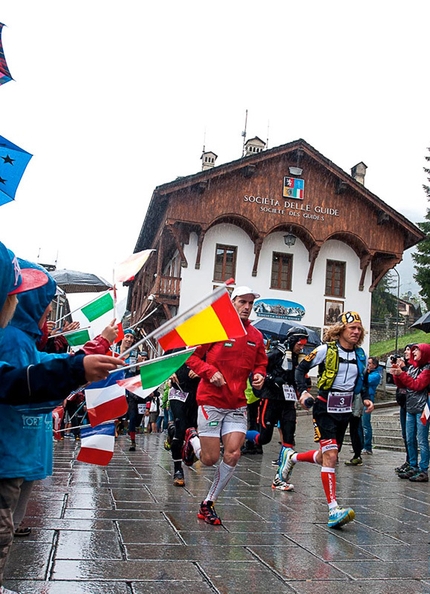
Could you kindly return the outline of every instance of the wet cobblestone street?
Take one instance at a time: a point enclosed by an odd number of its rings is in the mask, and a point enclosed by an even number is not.
[[[411,594],[430,593],[430,485],[398,479],[393,469],[404,462],[404,453],[375,450],[374,456],[366,456],[361,467],[347,467],[343,462],[351,457],[347,444],[341,453],[338,471],[338,500],[340,505],[354,507],[357,520],[339,530],[327,528],[327,508],[320,481],[318,465],[297,464],[291,479],[295,486],[295,492],[272,491],[271,484],[275,471],[271,464],[279,449],[277,440],[264,447],[264,455],[242,456],[233,479],[215,506],[223,522],[223,526],[209,526],[196,517],[199,504],[206,494],[214,471],[198,464],[185,470],[186,488],[173,487],[171,455],[163,449],[164,435],[137,435],[137,451],[129,452],[129,437],[119,436],[112,462],[105,468],[75,462],[77,447],[71,438],[55,444],[55,475],[36,485],[28,509],[27,524],[33,528],[30,537],[15,539],[6,571],[5,586],[24,594],[139,594],[154,593],[185,594],[281,592],[303,594]],[[297,447],[299,451],[313,447],[311,416],[303,415],[298,418]]]

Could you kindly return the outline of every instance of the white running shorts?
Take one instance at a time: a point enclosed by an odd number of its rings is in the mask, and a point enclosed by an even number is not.
[[[198,432],[199,436],[208,437],[219,437],[234,432],[240,432],[246,435],[247,427],[247,406],[236,409],[224,409],[206,405],[200,405],[198,408]]]

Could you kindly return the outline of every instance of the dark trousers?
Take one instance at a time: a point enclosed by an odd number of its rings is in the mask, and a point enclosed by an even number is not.
[[[362,422],[361,417],[362,416],[358,417],[351,415],[349,423],[350,431],[350,435],[352,446],[354,453],[354,458],[361,457],[361,453],[363,445],[363,439]]]

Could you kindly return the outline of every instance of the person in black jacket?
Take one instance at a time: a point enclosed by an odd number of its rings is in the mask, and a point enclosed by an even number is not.
[[[259,395],[261,396],[258,415],[259,431],[249,430],[246,435],[246,440],[252,440],[258,446],[265,445],[271,441],[275,427],[279,420],[282,437],[282,448],[294,449],[295,440],[297,395],[295,377],[295,370],[299,362],[299,358],[308,339],[308,333],[306,329],[298,327],[292,327],[288,332],[284,343],[279,343],[272,347],[268,353],[267,375]],[[279,467],[272,483],[272,489],[287,491],[293,490],[293,485],[283,480],[279,473]]]
[[[170,448],[174,465],[173,485],[178,486],[185,487],[185,482],[182,464],[182,449],[184,441],[185,433],[188,428],[197,426],[197,413],[198,409],[196,401],[196,394],[199,381],[199,377],[185,363],[170,377],[169,404],[174,421],[168,425],[168,437],[166,441]]]

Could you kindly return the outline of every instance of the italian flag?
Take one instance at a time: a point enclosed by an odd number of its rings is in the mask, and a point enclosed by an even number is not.
[[[78,347],[83,345],[91,339],[90,332],[89,333],[90,328],[88,327],[63,333],[63,335],[71,347]]]
[[[193,348],[160,357],[140,364],[140,373],[132,377],[119,380],[117,383],[123,388],[142,398],[146,398],[149,395],[169,378],[174,373],[181,367],[194,352],[196,348]]]
[[[102,295],[91,302],[85,306],[80,309],[82,313],[87,319],[90,323],[99,318],[105,314],[111,311],[113,312],[115,306],[113,297],[111,293],[107,292]]]

